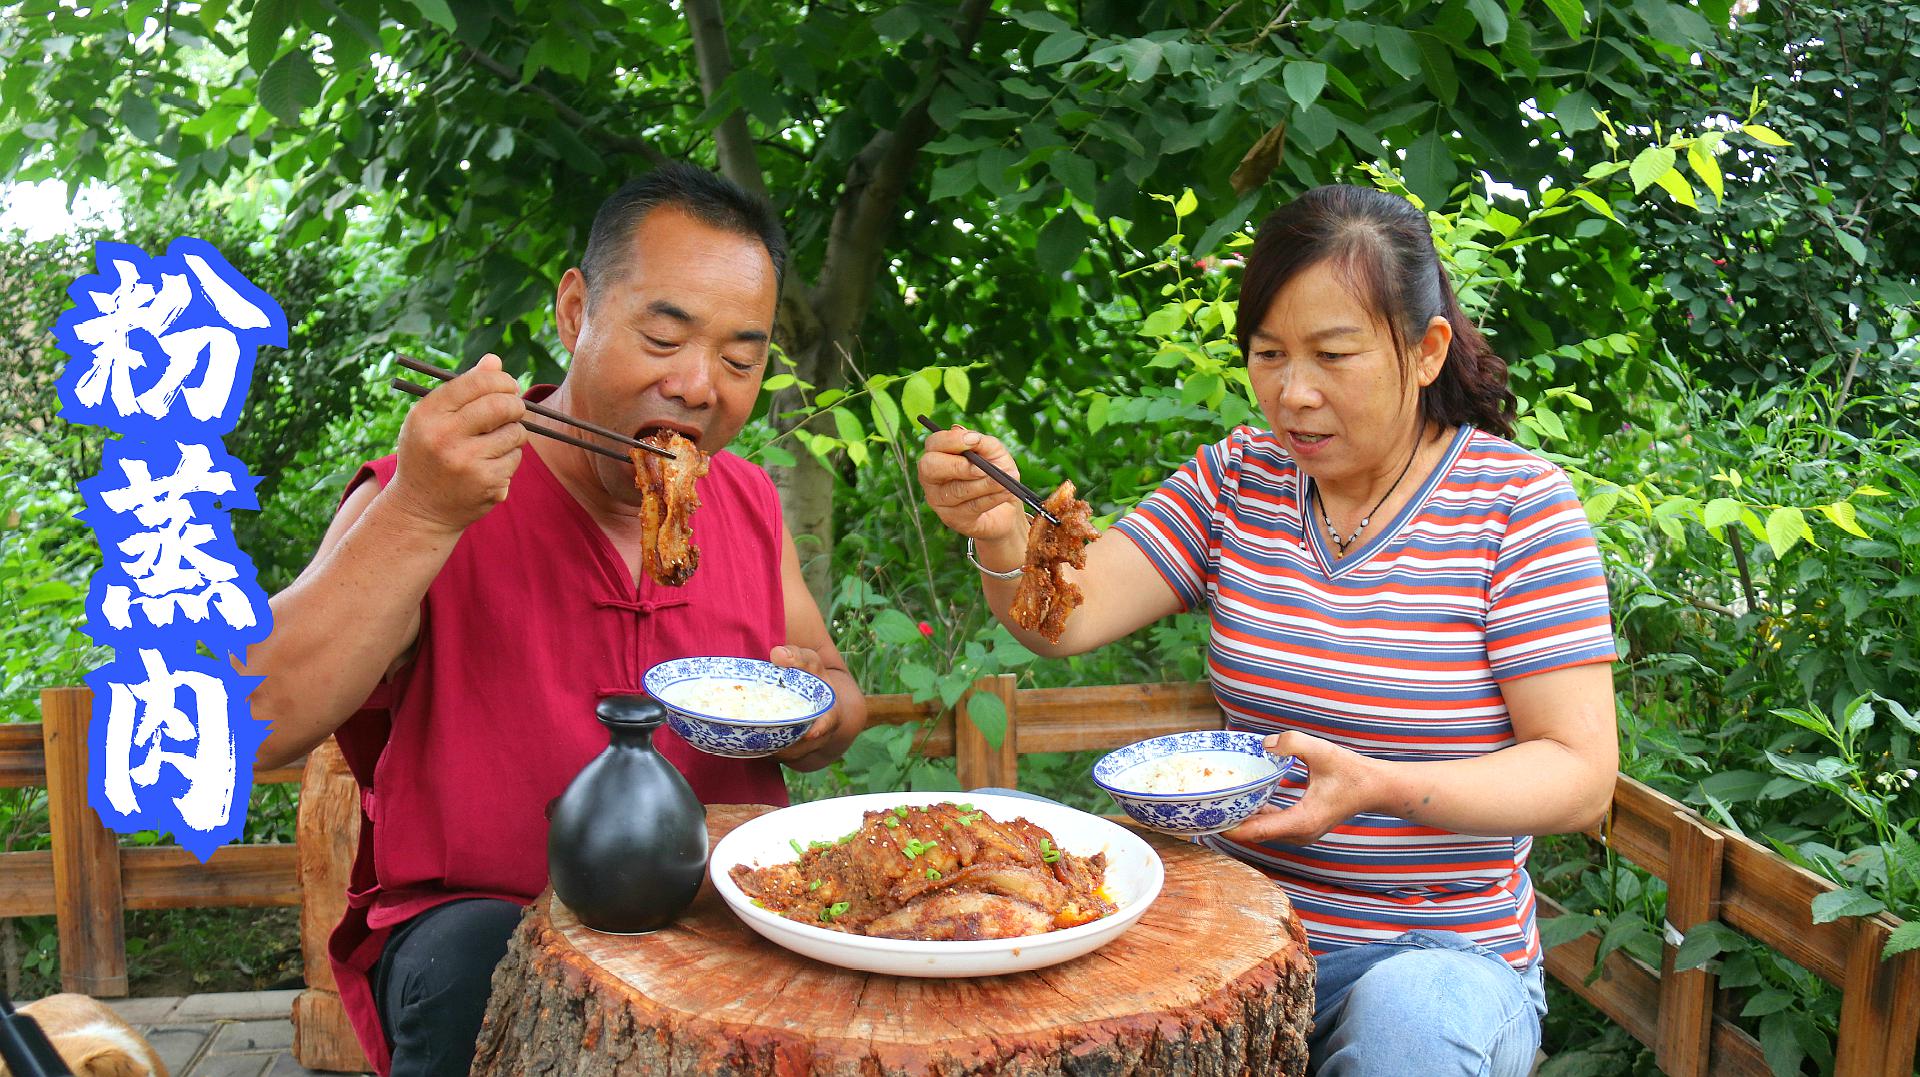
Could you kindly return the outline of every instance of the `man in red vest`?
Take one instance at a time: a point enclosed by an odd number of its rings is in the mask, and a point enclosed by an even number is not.
[[[546,806],[607,742],[594,707],[605,696],[640,692],[643,672],[660,661],[695,655],[755,656],[822,675],[838,694],[837,706],[777,760],[728,760],[697,753],[664,727],[655,740],[705,803],[787,803],[779,763],[810,771],[835,760],[864,726],[864,701],[807,587],[771,481],[763,469],[723,450],[751,415],[765,371],[787,244],[772,210],[728,181],[691,166],[671,165],[625,186],[600,207],[581,264],[560,278],[554,307],[559,338],[573,357],[563,383],[523,392],[492,355],[413,406],[394,454],[360,468],[307,571],[273,601],[274,633],[250,653],[247,671],[266,678],[252,696],[253,712],[272,723],[256,765],[280,766],[334,734],[363,791],[363,824],[347,914],[330,941],[341,996],[369,1058],[384,1075],[466,1074],[496,965],[525,906],[546,886]],[[520,422],[529,399],[626,434],[676,430],[712,456],[692,525],[700,566],[684,587],[662,586],[641,570],[641,498],[631,466],[550,439],[530,438]]]

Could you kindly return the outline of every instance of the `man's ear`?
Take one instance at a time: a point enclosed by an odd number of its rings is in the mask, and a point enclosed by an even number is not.
[[[563,275],[557,287],[555,304],[556,326],[561,343],[569,353],[573,353],[587,320],[588,289],[583,273],[577,267],[568,269]]]
[[[1429,322],[1424,334],[1416,346],[1415,367],[1418,384],[1423,387],[1431,385],[1444,367],[1453,336],[1453,329],[1450,322],[1443,316],[1435,315]]]

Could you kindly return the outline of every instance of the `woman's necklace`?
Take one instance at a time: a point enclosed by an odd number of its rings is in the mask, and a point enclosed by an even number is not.
[[[1316,488],[1314,493],[1318,503],[1321,518],[1327,534],[1336,548],[1336,557],[1343,558],[1360,534],[1371,523],[1371,517],[1391,495],[1408,473],[1421,445],[1426,424],[1424,419],[1415,438],[1414,448],[1405,466],[1394,482],[1359,523],[1357,527],[1342,540],[1332,524],[1326,510],[1324,497]]]

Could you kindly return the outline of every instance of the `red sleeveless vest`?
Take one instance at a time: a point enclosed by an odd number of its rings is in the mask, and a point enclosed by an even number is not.
[[[493,897],[529,904],[547,885],[545,807],[608,742],[593,709],[605,695],[640,694],[642,674],[657,662],[695,654],[764,658],[786,639],[780,568],[782,525],[778,497],[765,471],[729,453],[714,453],[692,524],[702,564],[685,587],[664,588],[642,574],[638,587],[611,541],[530,447],[524,451],[507,499],[466,531],[425,597],[416,656],[335,733],[362,791],[362,828],[346,915],[331,937],[330,950],[342,1000],[370,1062],[384,1075],[391,1066],[367,976],[391,929],[437,905],[464,897]],[[770,760],[733,760],[704,755],[662,726],[654,743],[681,771],[703,803],[788,803],[779,765]],[[398,465],[391,455],[362,467],[348,491],[370,476],[386,485]]]

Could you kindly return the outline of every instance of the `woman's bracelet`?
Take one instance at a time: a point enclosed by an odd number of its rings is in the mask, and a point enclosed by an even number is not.
[[[968,536],[966,544],[966,557],[978,571],[987,576],[1005,581],[1019,580],[1023,574],[1023,569],[1016,569],[1009,571],[998,571],[987,568],[977,560],[974,537]]]

